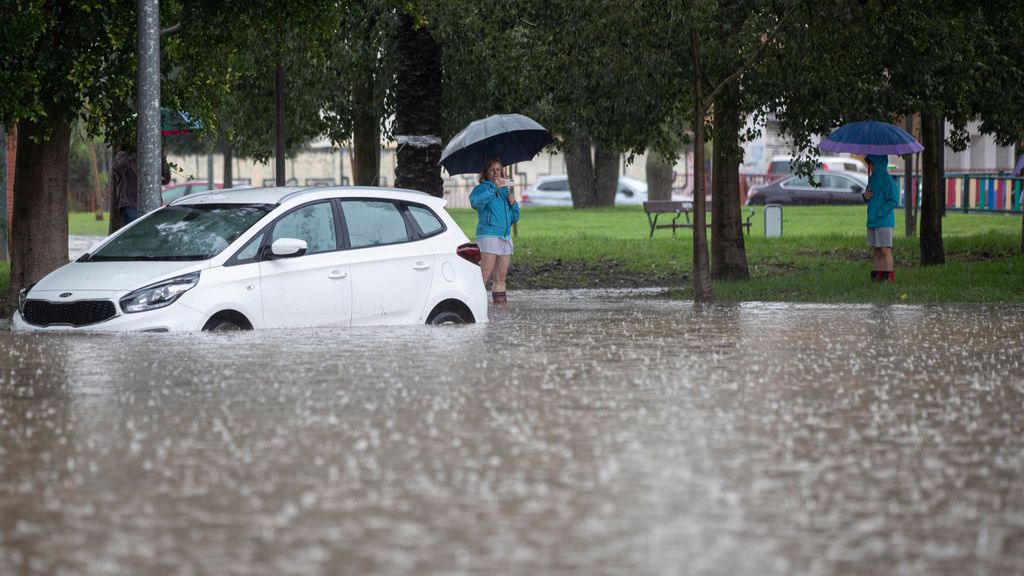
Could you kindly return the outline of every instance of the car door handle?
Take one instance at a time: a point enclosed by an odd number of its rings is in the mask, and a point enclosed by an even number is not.
[[[413,265],[414,270],[425,270],[430,268],[430,264],[429,263],[420,261]]]
[[[339,271],[335,270],[330,273],[327,277],[333,280],[343,279],[347,276],[347,272],[343,271]]]

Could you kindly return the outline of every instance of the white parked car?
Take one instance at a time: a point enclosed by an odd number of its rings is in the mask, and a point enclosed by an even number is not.
[[[279,188],[211,191],[185,196],[117,231],[89,253],[51,273],[23,291],[11,323],[14,330],[195,331],[322,325],[427,324],[487,322],[487,300],[479,266],[479,251],[444,209],[445,201],[419,192],[368,187],[364,188]]]
[[[572,201],[569,182],[567,175],[554,175],[540,178],[522,194],[522,206],[572,206]],[[616,205],[641,204],[647,200],[648,187],[645,182],[621,175],[615,200]]]

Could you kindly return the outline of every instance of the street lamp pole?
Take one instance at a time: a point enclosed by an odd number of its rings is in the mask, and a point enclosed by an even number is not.
[[[137,111],[138,115],[137,130],[139,213],[144,214],[160,207],[161,162],[160,123],[160,51],[159,0],[137,0],[138,56],[137,89]]]

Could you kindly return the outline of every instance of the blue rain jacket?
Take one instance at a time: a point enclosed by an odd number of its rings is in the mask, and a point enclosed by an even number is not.
[[[476,229],[476,236],[494,236],[511,241],[511,225],[520,219],[520,208],[518,202],[509,205],[507,199],[507,188],[503,187],[499,188],[495,183],[489,180],[485,180],[474,188],[470,195],[470,206],[478,212],[478,223]]]
[[[869,188],[872,192],[872,198],[867,201],[867,228],[895,227],[894,209],[899,205],[899,196],[896,184],[894,180],[887,170],[888,164],[888,157],[884,155],[869,155],[864,159],[873,165],[873,170],[868,183]]]

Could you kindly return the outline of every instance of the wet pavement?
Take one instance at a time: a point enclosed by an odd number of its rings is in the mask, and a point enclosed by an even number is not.
[[[900,307],[753,304],[709,307],[590,291],[510,293],[510,304],[486,326],[283,330],[234,334],[26,335],[0,330],[0,574],[231,575],[350,574],[822,574],[1004,575],[1024,572],[1024,308],[990,306]]]

